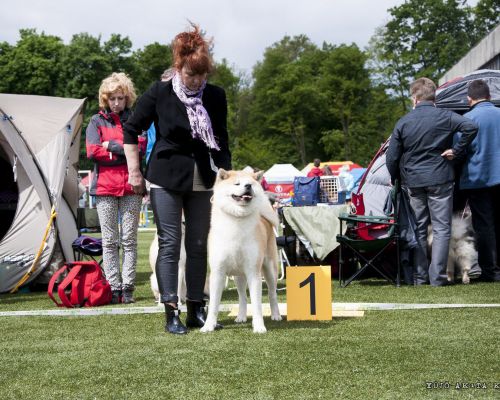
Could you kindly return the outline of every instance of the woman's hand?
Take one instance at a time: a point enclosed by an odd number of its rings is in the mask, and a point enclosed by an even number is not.
[[[146,190],[145,181],[140,171],[139,155],[138,146],[135,144],[124,144],[124,150],[127,161],[128,171],[129,176],[128,179],[128,183],[132,186],[134,193],[142,195],[146,194]]]
[[[109,141],[104,141],[106,142],[102,142],[102,147],[107,150],[108,149]]]
[[[129,171],[129,175],[128,182],[132,187],[133,191],[137,194],[142,195],[146,194],[146,190],[145,181],[139,169],[134,171]]]

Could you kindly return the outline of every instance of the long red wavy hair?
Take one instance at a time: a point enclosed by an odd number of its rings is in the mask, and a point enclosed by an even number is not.
[[[177,70],[181,70],[185,65],[195,74],[202,74],[211,72],[213,68],[213,62],[210,53],[211,40],[207,40],[204,38],[198,25],[191,23],[193,30],[182,32],[176,35],[172,43],[173,59],[173,65]]]

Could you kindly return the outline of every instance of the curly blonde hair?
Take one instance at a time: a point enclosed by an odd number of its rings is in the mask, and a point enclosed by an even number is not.
[[[135,101],[137,97],[133,83],[129,77],[124,73],[117,73],[115,72],[103,80],[100,86],[99,91],[99,104],[100,108],[104,109],[108,107],[108,100],[110,95],[118,91],[122,91],[127,99],[126,108],[131,108]]]

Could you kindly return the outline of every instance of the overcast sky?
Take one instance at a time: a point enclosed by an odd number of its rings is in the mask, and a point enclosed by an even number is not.
[[[257,61],[262,60],[265,49],[286,36],[304,34],[319,46],[325,41],[332,44],[355,43],[362,48],[367,45],[376,28],[386,23],[389,17],[387,10],[392,7],[401,4],[403,0],[186,0],[124,0],[118,1],[76,0],[16,0],[3,5],[0,15],[0,40],[15,44],[19,38],[19,28],[36,28],[38,32],[59,36],[68,44],[73,34],[86,32],[94,36],[101,35],[103,41],[107,40],[111,33],[118,33],[131,39],[135,50],[155,41],[167,45],[177,33],[188,28],[188,19],[200,25],[214,41],[215,60],[227,59],[230,65],[249,73]]]

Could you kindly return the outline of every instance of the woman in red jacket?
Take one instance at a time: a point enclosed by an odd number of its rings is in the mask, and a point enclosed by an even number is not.
[[[130,108],[135,101],[136,96],[133,84],[125,73],[114,73],[102,81],[99,91],[99,102],[100,110],[98,114],[93,115],[86,131],[86,139],[87,157],[94,162],[94,168],[90,190],[90,194],[96,196],[96,205],[101,227],[103,246],[103,262],[106,278],[110,283],[113,295],[111,303],[134,303],[133,295],[136,272],[137,248],[137,232],[142,196],[134,192],[128,181],[128,170],[123,145],[123,134],[122,125],[127,119],[130,113]],[[119,253],[120,243],[123,250],[123,263],[120,277],[120,258]],[[121,224],[121,239],[120,235],[119,224]]]

